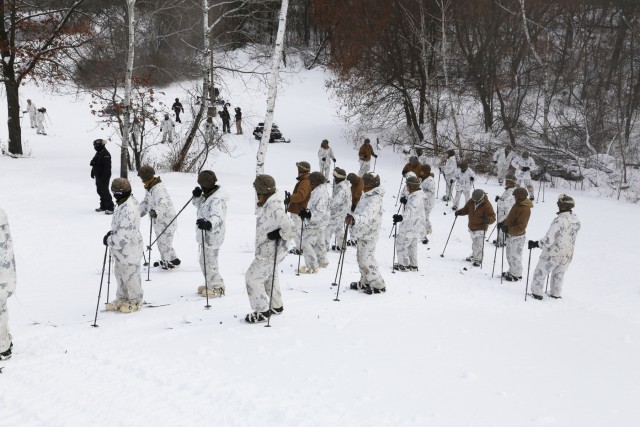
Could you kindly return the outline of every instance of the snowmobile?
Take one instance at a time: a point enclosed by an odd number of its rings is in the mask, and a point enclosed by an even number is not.
[[[290,143],[290,139],[285,139],[282,134],[277,125],[272,123],[272,128],[270,136],[269,143]],[[264,123],[260,122],[257,127],[254,128],[253,134],[256,140],[261,140],[263,133],[264,127]]]

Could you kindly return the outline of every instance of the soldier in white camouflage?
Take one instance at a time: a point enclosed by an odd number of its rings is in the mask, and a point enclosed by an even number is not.
[[[255,257],[245,275],[246,286],[252,313],[247,314],[245,321],[249,323],[255,323],[265,321],[273,314],[280,314],[284,310],[278,278],[277,264],[281,263],[286,257],[288,243],[295,238],[296,232],[293,222],[286,214],[282,199],[276,196],[276,187],[274,179],[268,175],[258,175],[254,181],[253,185],[256,191],[257,199],[255,249]]]
[[[457,210],[461,197],[464,193],[465,205],[470,198],[471,190],[473,187],[473,183],[475,179],[475,174],[473,170],[469,168],[468,163],[463,161],[460,164],[455,176],[456,186],[456,194],[455,199],[453,203],[452,210]]]
[[[528,190],[530,200],[534,200],[534,189],[532,184],[531,173],[536,167],[535,162],[528,151],[523,151],[522,156],[515,156],[511,164],[515,169],[515,175],[518,181],[518,185],[524,187]]]
[[[131,195],[131,187],[129,181],[123,178],[117,178],[112,181],[111,190],[116,201],[116,207],[112,218],[111,229],[104,237],[103,243],[110,248],[114,261],[114,273],[117,285],[116,299],[106,305],[106,311],[119,311],[123,313],[130,313],[139,309],[143,301],[143,292],[141,284],[141,276],[140,265],[143,253],[143,243],[141,234],[139,230],[140,220],[140,213],[138,201]]]
[[[436,197],[436,184],[430,165],[426,164],[422,164],[420,171],[420,176],[421,182],[420,186],[423,194],[424,200],[425,229],[423,234],[422,241],[423,245],[429,243],[428,235],[432,233],[432,225],[430,219],[430,213],[435,205]]]
[[[452,149],[447,151],[447,159],[441,171],[443,173],[446,185],[446,194],[442,197],[443,201],[449,201],[453,195],[453,191],[455,182],[456,174],[458,168],[457,161],[455,155],[455,150]]]
[[[571,210],[576,206],[573,198],[562,193],[558,198],[557,205],[559,210],[549,229],[544,237],[538,241],[528,241],[528,249],[541,248],[542,252],[533,275],[531,288],[532,296],[540,301],[543,297],[545,282],[550,275],[550,288],[548,296],[555,299],[561,298],[564,276],[572,259],[578,232],[581,226],[579,219]]]
[[[155,177],[155,170],[150,165],[143,165],[138,172],[138,175],[143,182],[146,193],[144,198],[140,205],[140,212],[141,218],[148,213],[153,222],[153,226],[157,240],[158,249],[162,259],[154,265],[166,270],[174,268],[181,263],[173,247],[173,240],[175,232],[177,228],[177,221],[174,220],[176,213],[172,201],[166,188],[159,177]]]
[[[509,267],[508,271],[501,273],[505,280],[514,282],[522,279],[522,254],[526,238],[526,230],[534,203],[527,199],[528,193],[526,189],[522,187],[517,187],[513,192],[515,203],[506,218],[497,225],[498,229],[506,236],[506,256]]]
[[[417,242],[424,232],[425,228],[424,205],[424,198],[420,185],[420,180],[416,177],[410,177],[406,179],[406,183],[409,193],[405,200],[403,213],[393,215],[393,222],[397,229],[397,237],[396,246],[398,262],[393,266],[394,270],[405,271],[418,271]]]
[[[375,173],[365,173],[362,178],[364,182],[364,192],[353,214],[348,214],[346,222],[351,228],[351,234],[357,241],[356,245],[357,251],[357,260],[360,272],[360,278],[358,282],[351,282],[350,289],[361,290],[368,294],[378,294],[386,291],[386,286],[375,258],[375,250],[379,235],[382,218],[384,189],[380,188],[380,177]]]
[[[321,172],[325,178],[326,182],[330,182],[329,180],[331,169],[331,162],[336,162],[336,159],[332,149],[329,145],[329,140],[324,139],[321,144],[318,154],[319,167]]]
[[[507,216],[512,207],[515,203],[515,199],[513,196],[513,192],[516,187],[516,177],[512,174],[508,174],[505,178],[505,190],[501,196],[496,196],[495,201],[497,204],[497,219],[498,223],[503,222]],[[505,234],[499,229],[497,229],[496,239],[492,241],[495,246],[502,247],[505,243]]]
[[[325,231],[325,242],[328,248],[339,251],[346,249],[342,247],[343,243],[345,226],[344,220],[352,205],[352,198],[350,184],[346,179],[347,175],[344,169],[336,167],[333,172],[334,181],[333,194],[330,201],[330,217],[329,224]],[[334,244],[331,246],[331,238],[335,236]]]
[[[228,197],[226,193],[217,183],[217,178],[214,172],[210,170],[205,170],[199,173],[197,180],[199,186],[192,191],[193,198],[192,203],[197,208],[196,233],[196,239],[199,249],[199,261],[201,269],[205,277],[205,285],[198,286],[198,293],[204,296],[219,298],[225,294],[225,287],[223,279],[220,274],[218,261],[219,251],[225,237],[227,205]]]
[[[320,268],[324,268],[328,266],[327,254],[327,248],[324,234],[329,222],[330,217],[329,206],[329,196],[324,175],[320,172],[312,172],[309,177],[311,188],[311,195],[306,209],[301,212],[301,217],[305,222],[305,226],[302,244],[303,256],[306,264],[300,268],[300,273],[314,274],[318,272]]]
[[[12,296],[16,289],[16,267],[11,235],[7,216],[4,210],[0,208],[0,360],[4,360],[10,358],[12,354],[12,337],[9,330],[8,323],[8,318],[7,299]]]
[[[499,185],[503,185],[504,180],[510,166],[515,156],[515,152],[511,150],[511,147],[507,146],[505,147],[501,147],[497,149],[493,156],[493,162],[497,168],[497,174]]]

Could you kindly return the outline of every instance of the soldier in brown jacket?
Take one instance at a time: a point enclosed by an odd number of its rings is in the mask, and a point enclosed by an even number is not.
[[[407,176],[408,171],[409,172],[413,172],[416,176],[416,177],[420,177],[421,175],[421,164],[419,161],[418,157],[412,155],[409,159],[409,163],[406,164],[402,170],[402,175],[406,180]]]
[[[376,158],[379,157],[374,152],[369,140],[368,138],[364,140],[364,144],[360,147],[358,155],[359,155],[360,167],[359,171],[358,176],[362,177],[366,173],[370,171],[370,161],[372,156]]]
[[[354,212],[364,190],[364,182],[362,178],[352,172],[347,175],[347,180],[350,182],[351,186],[352,203],[351,208],[351,212]],[[350,238],[347,242],[347,246],[356,246],[356,240]]]
[[[285,205],[288,205],[287,212],[289,212],[295,226],[299,233],[302,227],[302,220],[299,215],[302,210],[306,209],[311,195],[311,185],[309,180],[310,170],[310,165],[307,161],[296,162],[296,164],[298,171],[297,182],[292,193],[285,199]],[[299,234],[298,235],[295,240],[295,247],[290,252],[298,255],[301,253],[300,249]]]
[[[472,242],[472,254],[465,259],[472,262],[474,266],[481,266],[483,255],[484,238],[489,224],[495,223],[496,216],[493,208],[484,191],[476,188],[473,192],[470,200],[466,203],[464,207],[455,212],[456,217],[468,215],[468,226]]]
[[[498,224],[498,229],[503,232],[506,237],[506,253],[509,266],[509,271],[501,273],[506,281],[516,281],[522,278],[522,256],[525,240],[526,242],[526,230],[530,217],[533,204],[528,198],[528,191],[522,187],[517,187],[513,192],[515,203],[504,221]]]

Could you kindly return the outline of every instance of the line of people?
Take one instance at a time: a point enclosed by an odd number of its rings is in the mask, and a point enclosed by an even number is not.
[[[47,111],[45,107],[37,108],[35,104],[31,99],[27,99],[27,104],[26,108],[23,112],[23,114],[29,114],[30,123],[30,127],[36,129],[36,134],[47,135],[45,131],[45,122]]]

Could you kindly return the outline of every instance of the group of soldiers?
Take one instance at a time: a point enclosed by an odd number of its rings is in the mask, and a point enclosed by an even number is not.
[[[368,170],[371,157],[376,157],[367,139],[359,151],[360,172],[347,174],[340,166],[328,172],[325,164],[336,159],[327,140],[323,140],[318,155],[320,170],[312,172],[308,161],[297,162],[297,182],[292,192],[279,197],[274,177],[258,174],[253,183],[257,201],[256,216],[255,256],[245,275],[245,283],[252,311],[244,317],[247,323],[263,322],[284,311],[278,278],[278,264],[283,261],[292,242],[295,247],[293,251],[304,258],[304,265],[297,273],[314,274],[328,266],[327,251],[334,250],[344,253],[346,246],[355,246],[360,277],[348,287],[369,295],[385,293],[386,285],[377,263],[375,252],[382,222],[384,189],[380,187],[380,175]],[[106,310],[130,313],[139,310],[143,302],[141,279],[141,263],[144,251],[139,219],[148,214],[157,238],[149,246],[157,242],[161,259],[153,265],[166,270],[176,269],[181,263],[173,246],[177,215],[168,192],[152,167],[145,164],[137,173],[145,188],[144,200],[140,203],[132,196],[129,180],[122,178],[113,179],[110,188],[116,203],[109,232],[102,238],[113,259],[117,286],[116,299],[106,305]],[[489,225],[497,221],[498,237],[494,244],[505,247],[509,268],[502,277],[510,282],[522,280],[522,256],[532,204],[529,190],[515,185],[519,179],[508,171],[503,179],[506,191],[496,199],[498,215],[482,189],[475,189],[468,198],[462,184],[458,185],[467,200],[463,207],[455,210],[456,217],[467,216],[472,245],[471,255],[465,259],[475,266],[482,265],[484,242]],[[412,156],[402,171],[404,185],[398,211],[392,215],[398,262],[392,265],[395,271],[409,272],[418,270],[417,244],[420,239],[425,245],[432,230],[429,217],[436,200],[434,175],[429,164],[423,164],[418,156]],[[196,289],[201,296],[217,298],[225,296],[225,286],[218,264],[219,252],[225,238],[228,197],[213,171],[205,170],[198,174],[191,201],[197,209],[195,229],[204,284]],[[573,211],[575,201],[563,193],[557,200],[558,213],[545,236],[539,240],[528,240],[528,249],[541,248],[542,252],[533,275],[530,294],[536,299],[543,299],[545,280],[550,281],[549,298],[560,298],[564,276],[571,261],[580,223]],[[13,344],[8,330],[7,299],[16,290],[15,261],[7,217],[0,208],[0,359],[10,358]],[[99,159],[92,162],[92,176],[98,181],[100,154],[104,149],[103,139],[93,142]],[[468,168],[458,167],[459,182],[474,182]],[[453,176],[448,166],[453,156],[449,154],[440,173],[447,178]],[[455,182],[446,179],[448,198]],[[333,180],[331,196],[329,192],[330,176]]]
[[[175,98],[175,102],[172,106],[172,110],[175,115],[175,121],[171,118],[169,113],[165,113],[163,119],[160,123],[160,129],[162,137],[161,143],[172,143],[175,136],[175,123],[181,123],[180,114],[184,113],[184,109],[178,98]],[[205,121],[203,133],[205,142],[208,144],[212,143],[215,139],[216,134],[218,130],[218,126],[214,122],[214,116],[209,114]],[[222,133],[231,133],[230,127],[231,119],[231,115],[227,108],[231,105],[227,102],[218,114],[222,122]],[[236,107],[234,117],[237,135],[243,135],[242,124],[242,111],[240,107]]]
[[[35,128],[37,134],[47,135],[45,131],[46,108],[42,107],[38,109],[31,99],[27,99],[27,103],[26,110],[23,111],[23,114],[28,114],[30,121],[30,126],[32,129]]]

